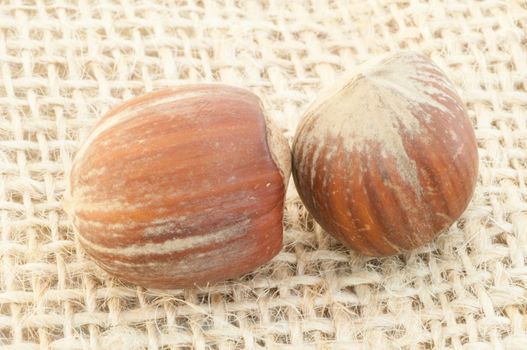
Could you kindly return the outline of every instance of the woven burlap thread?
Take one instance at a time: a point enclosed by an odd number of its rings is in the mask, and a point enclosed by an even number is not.
[[[6,349],[319,349],[527,349],[527,4],[521,0],[457,1],[439,0],[359,1],[333,0],[290,1],[270,0],[256,1],[214,0],[162,1],[17,0],[0,2],[0,345]],[[96,120],[114,105],[145,92],[189,82],[220,82],[245,87],[261,96],[271,116],[290,140],[302,113],[318,94],[333,83],[341,73],[372,57],[402,49],[418,50],[433,59],[453,81],[466,104],[477,134],[481,171],[475,196],[462,218],[436,240],[415,252],[387,258],[368,258],[344,248],[320,229],[304,210],[292,184],[289,189],[285,211],[284,249],[274,260],[243,278],[202,288],[170,291],[147,290],[109,277],[89,259],[79,245],[61,203],[65,187],[64,177],[80,144]]]

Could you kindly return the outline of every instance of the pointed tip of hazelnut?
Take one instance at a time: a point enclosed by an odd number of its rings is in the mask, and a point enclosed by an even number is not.
[[[287,190],[290,177],[292,164],[290,146],[288,141],[274,121],[266,113],[263,107],[266,130],[267,142],[271,156],[283,179],[284,183],[284,191]]]

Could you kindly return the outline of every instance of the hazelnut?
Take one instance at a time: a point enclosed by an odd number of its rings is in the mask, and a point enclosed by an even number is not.
[[[131,100],[113,109],[98,122],[77,153],[72,165],[65,197],[65,206],[74,223],[81,244],[103,269],[125,280],[148,287],[161,288],[180,288],[233,278],[248,272],[271,259],[281,248],[284,197],[290,173],[290,150],[287,141],[266,116],[258,97],[243,89],[221,85],[191,85],[157,91]]]
[[[380,256],[389,255],[418,247],[431,240],[441,231],[451,225],[465,210],[473,193],[477,179],[478,157],[475,135],[464,106],[452,84],[438,67],[424,56],[410,52],[402,52],[363,66],[349,78],[320,98],[309,108],[299,126],[293,142],[293,178],[302,201],[320,226],[346,245],[366,255]]]

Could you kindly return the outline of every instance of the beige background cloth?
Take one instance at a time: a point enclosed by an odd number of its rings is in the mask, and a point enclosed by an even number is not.
[[[421,0],[379,1],[314,0],[308,1],[165,1],[15,1],[0,1],[0,342],[5,349],[275,349],[380,349],[399,348],[422,349],[527,349],[527,4],[522,0],[457,1]],[[263,97],[271,115],[289,138],[310,101],[342,72],[378,54],[407,48],[417,50],[431,57],[452,79],[466,103],[477,134],[480,156],[480,178],[475,196],[464,216],[437,240],[415,252],[389,258],[367,258],[342,247],[312,223],[291,186],[286,207],[286,228],[283,251],[270,263],[240,279],[200,289],[167,291],[145,290],[109,277],[84,255],[61,208],[65,174],[80,143],[99,116],[117,103],[144,92],[187,82],[217,81],[246,87]]]

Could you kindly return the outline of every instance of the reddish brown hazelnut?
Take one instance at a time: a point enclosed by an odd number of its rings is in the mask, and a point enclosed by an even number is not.
[[[180,288],[233,278],[248,272],[271,259],[281,248],[284,197],[290,172],[290,151],[287,141],[266,116],[258,97],[243,89],[221,85],[191,85],[154,92],[131,100],[113,109],[98,122],[82,145],[73,162],[65,198],[66,209],[74,222],[81,244],[103,269],[125,280],[144,286],[158,288]]]
[[[346,245],[366,255],[382,256],[416,248],[433,239],[439,232],[448,227],[462,214],[471,199],[477,179],[478,157],[475,135],[464,106],[452,84],[438,67],[424,56],[410,52],[402,52],[363,66],[349,78],[320,98],[309,108],[298,128],[293,144],[293,178],[302,201],[320,226]]]

